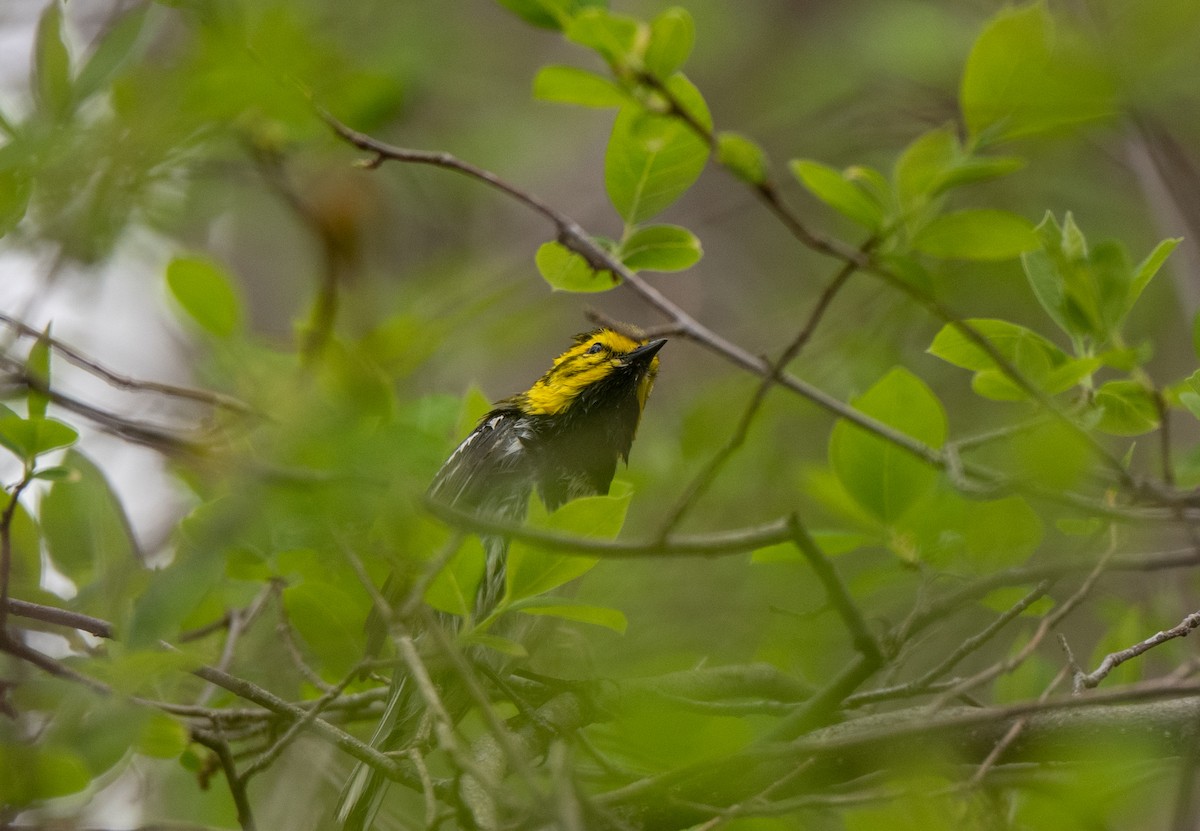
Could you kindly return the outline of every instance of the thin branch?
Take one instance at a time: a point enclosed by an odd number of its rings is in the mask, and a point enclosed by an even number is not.
[[[854,264],[846,263],[835,275],[822,292],[808,318],[796,336],[771,365],[770,370],[762,379],[744,410],[734,432],[727,442],[710,460],[684,489],[674,508],[669,511],[658,536],[663,539],[680,523],[686,513],[711,486],[728,461],[744,443],[754,421],[781,372],[793,361],[808,342],[834,299],[856,270]],[[861,250],[869,250],[875,240],[870,240]]]
[[[257,831],[246,788],[246,779],[238,773],[234,759],[228,743],[222,736],[201,731],[193,731],[193,735],[196,740],[213,751],[220,762],[225,778],[236,808],[238,821],[243,831]]]
[[[968,785],[974,787],[980,786],[1003,755],[1019,737],[1029,723],[1030,716],[1026,715],[1018,718],[1012,723],[1004,735],[991,750],[969,780]],[[1066,677],[1067,671],[1064,667],[1056,675],[1039,696],[1037,702],[1044,703],[1058,686]]]
[[[114,637],[114,629],[111,623],[101,619],[64,609],[11,598],[6,603],[12,615],[40,621],[46,623],[63,626],[83,631],[101,638],[110,639]]]
[[[1185,637],[1200,626],[1200,612],[1193,612],[1185,617],[1177,626],[1161,631],[1137,644],[1120,651],[1108,654],[1092,673],[1075,672],[1073,679],[1073,690],[1077,694],[1086,689],[1095,688],[1118,666],[1170,640]]]
[[[932,684],[946,674],[963,659],[977,650],[1012,620],[1018,616],[1044,595],[1050,584],[1049,580],[1043,580],[1030,592],[972,637],[966,639],[942,661],[919,677],[906,683],[852,695],[846,699],[846,706],[859,706],[895,698],[916,695],[928,690]]]
[[[187,400],[248,415],[258,414],[251,406],[229,395],[217,392],[136,379],[114,371],[65,343],[42,332],[10,315],[0,312],[0,322],[14,329],[21,335],[34,338],[45,338],[51,348],[69,362],[97,377],[114,387],[125,391],[146,392]]]

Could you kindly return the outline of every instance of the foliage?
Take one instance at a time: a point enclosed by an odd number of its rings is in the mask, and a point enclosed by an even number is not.
[[[1200,12],[1185,0],[1107,3],[1087,22],[1054,3],[1032,2],[973,19],[952,4],[866,4],[869,13],[840,9],[814,34],[807,12],[575,0],[471,0],[469,15],[440,4],[229,2],[124,4],[97,30],[74,6],[51,0],[30,27],[32,66],[24,99],[0,112],[0,263],[52,261],[33,301],[5,309],[0,416],[0,824],[93,823],[115,782],[143,778],[135,822],[213,827],[327,827],[351,765],[363,761],[393,779],[380,827],[795,828],[1138,828],[1188,825],[1195,752],[1195,668],[1175,639],[1188,633],[1200,476],[1200,322],[1176,319],[1190,289],[1178,279],[1195,246],[1150,217],[1176,214],[1200,227],[1180,189],[1197,146],[1193,78]],[[493,400],[528,382],[577,329],[588,303],[671,340],[629,467],[609,492],[546,511],[535,498],[525,527],[496,529],[425,503],[428,481]],[[91,356],[105,338],[155,364],[149,322],[90,313],[121,269],[146,277],[134,293],[157,298],[193,376],[162,384]],[[372,743],[394,668],[417,682],[433,668],[427,726],[407,752],[384,755]],[[478,531],[511,535],[505,596],[483,620],[470,614],[485,558]],[[761,68],[737,66],[749,38],[771,43]],[[88,323],[64,333],[50,287]],[[904,34],[932,24],[957,35],[935,44]],[[112,447],[154,466],[157,477],[133,475]],[[503,72],[463,67],[453,54],[506,64]],[[879,76],[916,79],[902,96]]]

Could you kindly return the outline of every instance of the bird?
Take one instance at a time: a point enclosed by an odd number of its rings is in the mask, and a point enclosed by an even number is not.
[[[614,328],[600,327],[574,336],[572,343],[526,391],[497,401],[443,463],[427,490],[429,500],[513,525],[524,521],[533,492],[550,512],[575,498],[608,493],[618,462],[627,460],[660,364],[658,353],[667,340],[636,337]],[[424,704],[401,669],[397,670],[385,710],[370,742],[383,752],[402,749],[416,738]],[[371,825],[388,783],[379,771],[360,763],[344,787],[336,814],[343,831],[361,831]],[[484,572],[474,598],[472,616],[479,621],[495,609],[505,592],[508,539],[501,534],[480,535],[485,554]]]

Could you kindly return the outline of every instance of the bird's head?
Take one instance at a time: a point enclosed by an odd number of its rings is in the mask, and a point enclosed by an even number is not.
[[[645,404],[659,367],[657,353],[665,343],[666,339],[638,340],[609,328],[601,328],[575,336],[575,344],[558,357],[551,368],[525,393],[515,398],[523,412],[530,415],[548,416],[564,414],[576,406],[601,406],[610,399],[614,402],[636,396],[639,414]]]

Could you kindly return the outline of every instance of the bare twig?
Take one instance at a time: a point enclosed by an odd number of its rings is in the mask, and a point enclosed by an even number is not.
[[[1073,688],[1076,695],[1086,689],[1095,688],[1118,666],[1170,640],[1185,637],[1200,626],[1200,612],[1193,612],[1185,617],[1180,623],[1169,629],[1161,631],[1146,639],[1123,650],[1108,654],[1092,673],[1075,672],[1073,679]]]
[[[147,392],[196,402],[244,414],[255,414],[255,410],[249,405],[231,396],[222,393],[137,379],[114,371],[76,349],[7,314],[0,312],[0,321],[24,336],[36,338],[45,337],[51,348],[69,362],[94,375],[116,388],[128,391]]]
[[[219,760],[237,811],[238,821],[243,831],[257,831],[246,787],[246,778],[238,773],[234,759],[228,743],[219,733],[209,733],[205,731],[193,731],[193,737],[199,742],[213,751]]]

